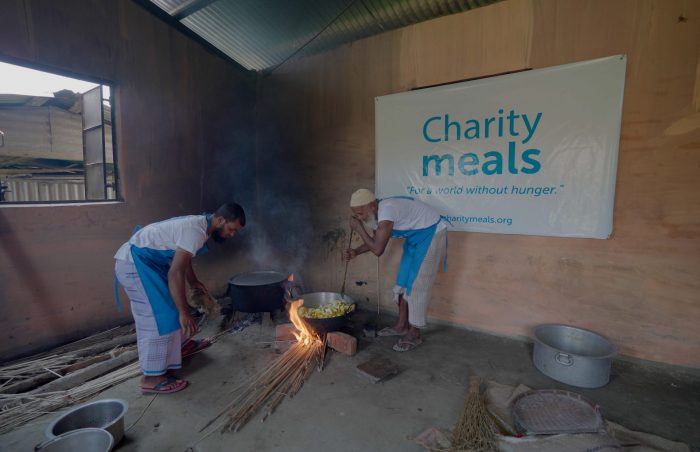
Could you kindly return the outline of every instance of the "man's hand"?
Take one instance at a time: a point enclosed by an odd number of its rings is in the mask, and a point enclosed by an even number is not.
[[[359,230],[364,230],[363,224],[360,220],[355,217],[351,217],[349,223],[350,228],[355,231],[359,233],[361,231]]]
[[[196,281],[190,282],[190,289],[198,289],[205,293],[209,293],[206,287],[201,281],[197,280],[194,280]]]
[[[344,251],[343,256],[345,261],[349,261],[357,256],[357,252],[356,250],[352,248],[349,248]]]
[[[189,312],[181,311],[179,315],[179,320],[181,327],[182,334],[185,338],[189,338],[193,336],[197,333],[197,324],[196,322]]]

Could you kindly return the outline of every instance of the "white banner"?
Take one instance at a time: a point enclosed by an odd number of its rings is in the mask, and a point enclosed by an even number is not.
[[[376,193],[378,197],[412,196],[433,206],[452,221],[452,230],[482,232],[577,237],[608,238],[612,231],[612,218],[626,61],[624,54],[612,57],[402,93],[376,98]]]

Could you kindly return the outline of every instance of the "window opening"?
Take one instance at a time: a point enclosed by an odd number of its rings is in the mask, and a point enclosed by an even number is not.
[[[119,199],[113,130],[113,89],[109,84],[93,82],[37,70],[0,61],[0,204],[105,201]]]

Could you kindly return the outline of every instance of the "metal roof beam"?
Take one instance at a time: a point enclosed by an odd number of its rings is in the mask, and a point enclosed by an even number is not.
[[[177,20],[181,20],[191,15],[213,3],[218,0],[189,0],[180,5],[172,11],[170,12],[171,16]]]

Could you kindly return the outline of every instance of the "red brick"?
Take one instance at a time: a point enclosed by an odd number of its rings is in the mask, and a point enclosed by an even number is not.
[[[293,333],[298,331],[297,330],[292,323],[288,323],[284,324],[276,325],[276,341],[284,341],[297,340]]]
[[[337,351],[344,354],[349,356],[353,356],[357,351],[357,339],[354,337],[345,333],[339,332],[332,332],[327,334],[327,342],[328,346]]]

